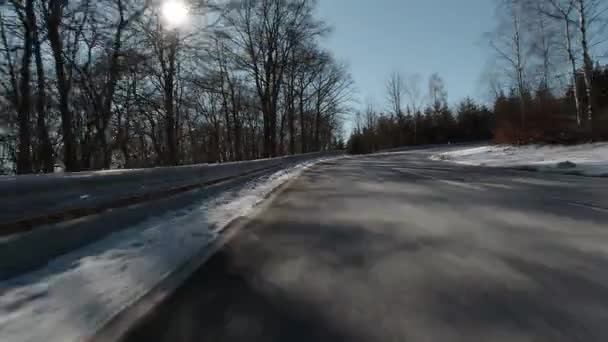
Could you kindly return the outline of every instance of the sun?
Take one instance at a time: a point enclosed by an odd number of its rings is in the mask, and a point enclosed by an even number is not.
[[[161,13],[164,20],[170,28],[176,28],[182,26],[187,22],[189,14],[189,9],[187,5],[182,1],[178,0],[166,0],[161,7]]]

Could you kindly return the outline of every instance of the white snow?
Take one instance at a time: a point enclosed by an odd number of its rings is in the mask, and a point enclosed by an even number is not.
[[[494,167],[523,168],[547,172],[568,173],[589,176],[608,176],[608,143],[595,143],[570,146],[553,146],[541,145],[519,146],[502,145],[488,146],[457,150],[434,155],[430,159],[449,161],[461,164],[470,165]]]
[[[176,269],[194,256],[202,249],[211,244],[224,227],[235,219],[246,215],[272,191],[319,160],[298,165],[292,168],[259,178],[235,189],[225,190],[222,194],[176,213],[153,219],[124,231],[116,233],[96,243],[54,260],[44,269],[4,282],[0,282],[0,340],[4,342],[57,342],[76,341],[97,331],[114,316],[139,299]]]

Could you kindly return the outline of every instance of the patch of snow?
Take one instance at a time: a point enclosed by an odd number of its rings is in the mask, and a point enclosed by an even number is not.
[[[543,145],[519,146],[502,145],[488,146],[458,150],[433,155],[430,159],[447,161],[467,165],[516,168],[552,172],[575,174],[590,176],[608,176],[608,143],[595,143],[570,146],[547,146]]]
[[[143,296],[175,270],[213,242],[227,224],[240,217],[246,216],[275,189],[289,179],[321,160],[309,162],[253,180],[243,186],[224,191],[218,196],[205,200],[190,208],[155,219],[114,234],[96,243],[53,260],[46,268],[8,281],[0,282],[0,339],[4,342],[35,342],[39,341],[52,342],[79,341],[84,337],[91,336],[116,315]]]

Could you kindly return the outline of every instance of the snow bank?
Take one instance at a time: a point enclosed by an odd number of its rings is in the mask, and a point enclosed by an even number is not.
[[[55,342],[76,341],[97,331],[114,316],[139,299],[157,284],[215,240],[217,236],[226,225],[235,219],[246,215],[272,191],[287,180],[297,175],[316,162],[312,161],[251,181],[243,186],[223,192],[220,196],[206,200],[180,212],[154,219],[124,231],[116,233],[101,241],[54,260],[44,269],[0,284],[0,340],[4,342],[32,342],[36,341]]]
[[[504,145],[490,146],[458,150],[433,155],[430,159],[449,161],[461,164],[494,167],[521,168],[540,171],[564,173],[592,176],[608,176],[608,143],[596,143],[571,146],[548,146],[534,145],[521,147]]]

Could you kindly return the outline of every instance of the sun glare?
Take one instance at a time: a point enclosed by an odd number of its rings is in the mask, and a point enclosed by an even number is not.
[[[164,21],[168,24],[170,28],[175,28],[184,25],[188,19],[189,13],[189,9],[187,5],[182,1],[178,0],[166,0],[161,7],[161,11]]]

